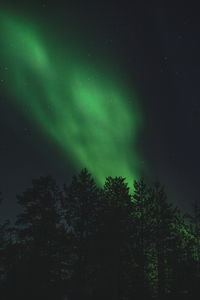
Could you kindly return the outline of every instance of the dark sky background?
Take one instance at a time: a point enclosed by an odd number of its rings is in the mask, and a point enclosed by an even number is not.
[[[49,1],[26,1],[25,5],[16,0],[15,3],[9,2],[9,7],[24,14],[39,18],[45,27],[54,28],[54,33],[58,32],[64,39],[67,27],[72,26],[74,34],[79,35],[90,55],[107,54],[113,56],[117,62],[116,70],[121,70],[121,76],[139,92],[145,122],[143,130],[138,137],[138,146],[143,157],[144,163],[150,171],[151,179],[159,178],[166,187],[169,198],[185,210],[189,210],[192,203],[199,198],[200,141],[199,137],[200,121],[200,24],[198,7],[193,6],[188,3],[180,5],[174,3],[171,7],[168,1],[158,1],[153,4],[148,1],[118,1],[117,3],[109,1],[56,1],[49,3]],[[15,194],[20,193],[31,184],[31,180],[42,175],[52,174],[60,182],[67,182],[74,172],[72,163],[63,164],[63,160],[49,143],[43,139],[37,130],[27,128],[26,122],[15,107],[11,106],[11,100],[3,92],[1,88],[4,78],[0,78],[0,129],[1,133],[0,146],[0,188],[4,199],[1,208],[1,216],[13,218],[18,210],[16,203]]]

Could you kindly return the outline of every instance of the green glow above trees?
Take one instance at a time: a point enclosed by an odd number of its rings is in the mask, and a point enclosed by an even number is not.
[[[66,161],[72,161],[77,170],[85,167],[93,173],[98,183],[103,184],[106,176],[125,176],[130,183],[139,176],[140,168],[140,158],[136,148],[136,138],[142,122],[142,118],[135,95],[130,98],[130,92],[124,83],[117,79],[108,66],[104,67],[96,61],[95,66],[77,52],[84,46],[79,44],[79,50],[70,48],[66,45],[61,47],[55,36],[50,38],[41,31],[38,26],[24,19],[12,15],[2,14],[0,24],[1,57],[3,64],[9,69],[5,75],[7,93],[12,92],[13,98],[29,120],[36,123],[42,133],[56,143],[58,147],[66,154]]]

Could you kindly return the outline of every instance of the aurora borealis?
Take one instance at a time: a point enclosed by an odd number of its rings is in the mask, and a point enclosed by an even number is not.
[[[0,190],[3,194],[2,215],[15,215],[17,210],[15,195],[22,192],[30,183],[32,179],[51,174],[62,184],[70,181],[73,174],[78,174],[81,169],[85,167],[92,173],[96,182],[102,185],[107,175],[128,177],[129,186],[133,186],[133,179],[142,176],[150,181],[158,180],[165,185],[169,198],[190,210],[190,199],[199,199],[198,183],[199,177],[200,153],[199,130],[200,126],[199,51],[199,20],[198,9],[188,5],[168,7],[167,3],[159,5],[151,2],[135,1],[128,3],[121,1],[61,1],[51,2],[44,0],[25,1],[15,0],[2,0],[0,6],[0,166],[1,173]]]
[[[6,93],[11,94],[13,99],[27,118],[36,124],[40,132],[56,143],[57,148],[66,154],[66,160],[71,161],[77,170],[86,167],[95,177],[98,183],[103,184],[107,176],[124,176],[130,184],[139,174],[139,164],[140,156],[136,148],[136,139],[142,123],[142,115],[134,91],[123,82],[119,80],[117,75],[112,70],[112,61],[110,66],[102,66],[96,62],[95,66],[79,54],[80,50],[83,45],[79,44],[79,51],[67,45],[61,47],[57,37],[53,35],[45,35],[43,31],[39,30],[40,26],[35,24],[34,20],[28,20],[23,16],[10,13],[1,13],[0,30],[1,53],[7,72],[5,72],[6,88]]]

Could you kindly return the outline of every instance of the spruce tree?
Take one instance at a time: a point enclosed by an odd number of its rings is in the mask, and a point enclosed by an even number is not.
[[[83,299],[88,299],[92,298],[93,288],[94,284],[93,282],[95,278],[94,273],[95,268],[92,257],[94,254],[96,247],[96,236],[98,229],[98,220],[100,195],[100,191],[90,173],[84,168],[78,175],[73,177],[70,185],[64,187],[65,195],[62,204],[64,214],[68,229],[71,235],[72,243],[72,265],[73,273],[71,279],[71,292],[74,297],[80,297]]]
[[[18,239],[19,239],[21,247],[21,252],[18,258],[20,261],[20,273],[24,272],[25,273],[18,276],[24,276],[24,280],[21,284],[26,286],[32,294],[32,297],[45,298],[47,294],[52,293],[58,281],[60,280],[61,269],[60,252],[60,236],[61,232],[59,230],[60,217],[59,212],[59,203],[61,199],[61,193],[55,181],[51,176],[46,176],[32,181],[32,187],[26,189],[23,194],[17,196],[18,204],[22,207],[23,211],[18,215],[16,223]]]

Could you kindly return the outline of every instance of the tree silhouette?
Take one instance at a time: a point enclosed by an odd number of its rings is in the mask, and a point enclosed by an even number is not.
[[[148,256],[150,255],[150,251],[152,247],[152,228],[153,220],[154,216],[152,215],[153,209],[153,205],[152,200],[150,197],[150,189],[145,182],[143,177],[139,180],[134,182],[133,203],[134,207],[133,214],[133,219],[134,229],[133,233],[132,242],[134,246],[133,250],[135,263],[135,274],[134,279],[133,286],[135,286],[135,293],[139,293],[142,297],[146,297],[149,293],[149,285],[148,274],[147,270],[149,263]],[[153,282],[153,276],[150,281]]]
[[[124,178],[120,177],[112,178],[108,177],[105,182],[102,200],[103,205],[102,222],[103,225],[101,234],[99,238],[101,242],[100,246],[101,256],[100,255],[101,263],[101,267],[98,274],[99,289],[97,294],[97,299],[121,299],[122,295],[122,289],[124,273],[122,257],[124,255],[126,238],[127,236],[128,212],[131,205],[131,198],[127,184]]]
[[[172,242],[174,238],[174,231],[173,229],[176,223],[177,219],[176,215],[177,213],[177,208],[167,201],[167,197],[163,186],[159,182],[155,182],[151,188],[151,197],[153,205],[152,216],[154,221],[153,222],[152,240],[153,240],[155,247],[155,252],[157,271],[157,277],[158,285],[157,283],[158,291],[158,297],[163,299],[170,288],[170,283],[168,282],[168,278],[170,270],[168,267],[168,263],[169,255],[171,252]]]
[[[200,209],[199,205],[197,201],[196,200],[193,204],[192,209],[192,213],[190,214],[185,214],[185,218],[187,225],[187,238],[185,247],[185,251],[187,259],[187,263],[185,267],[186,270],[187,268],[187,274],[186,278],[187,283],[184,285],[188,287],[187,288],[192,297],[200,292],[199,281],[200,283],[200,227]]]
[[[96,184],[90,173],[85,169],[83,169],[78,176],[74,176],[70,185],[64,187],[65,195],[63,203],[62,202],[65,218],[70,232],[71,229],[71,237],[73,241],[72,258],[73,256],[73,272],[71,280],[72,294],[75,297],[80,297],[83,299],[88,299],[92,296],[93,290],[93,286],[92,282],[94,279],[93,273],[95,268],[91,261],[92,251],[94,251],[95,246],[94,244],[96,240],[94,237],[97,231],[97,222],[99,210],[99,196],[100,192],[96,185]]]
[[[103,189],[98,188],[92,176],[87,170],[83,169],[78,175],[72,178],[72,182],[61,190],[51,176],[41,177],[33,181],[31,187],[26,189],[23,194],[17,196],[18,203],[22,206],[22,212],[18,215],[14,228],[8,221],[0,225],[0,288],[1,298],[6,300],[17,299],[29,299],[58,300],[67,297],[71,300],[88,299],[122,300],[143,299],[195,299],[195,294],[200,295],[200,250],[200,209],[196,201],[193,208],[193,213],[185,215],[176,207],[168,201],[164,188],[159,182],[147,184],[143,178],[134,182],[134,190],[132,195],[124,178],[120,177],[107,177]]]
[[[25,282],[30,294],[29,297],[36,297],[38,299],[47,297],[49,300],[50,290],[53,294],[53,288],[60,279],[60,257],[59,248],[60,236],[59,225],[60,221],[59,210],[59,203],[61,199],[61,193],[55,181],[51,176],[46,176],[32,181],[32,187],[25,190],[24,195],[17,195],[18,203],[23,207],[23,212],[18,215],[16,223],[17,229],[17,235],[20,242],[21,252],[18,258],[20,261],[21,266],[19,271],[21,275],[23,269],[25,278],[22,281],[22,285]]]

